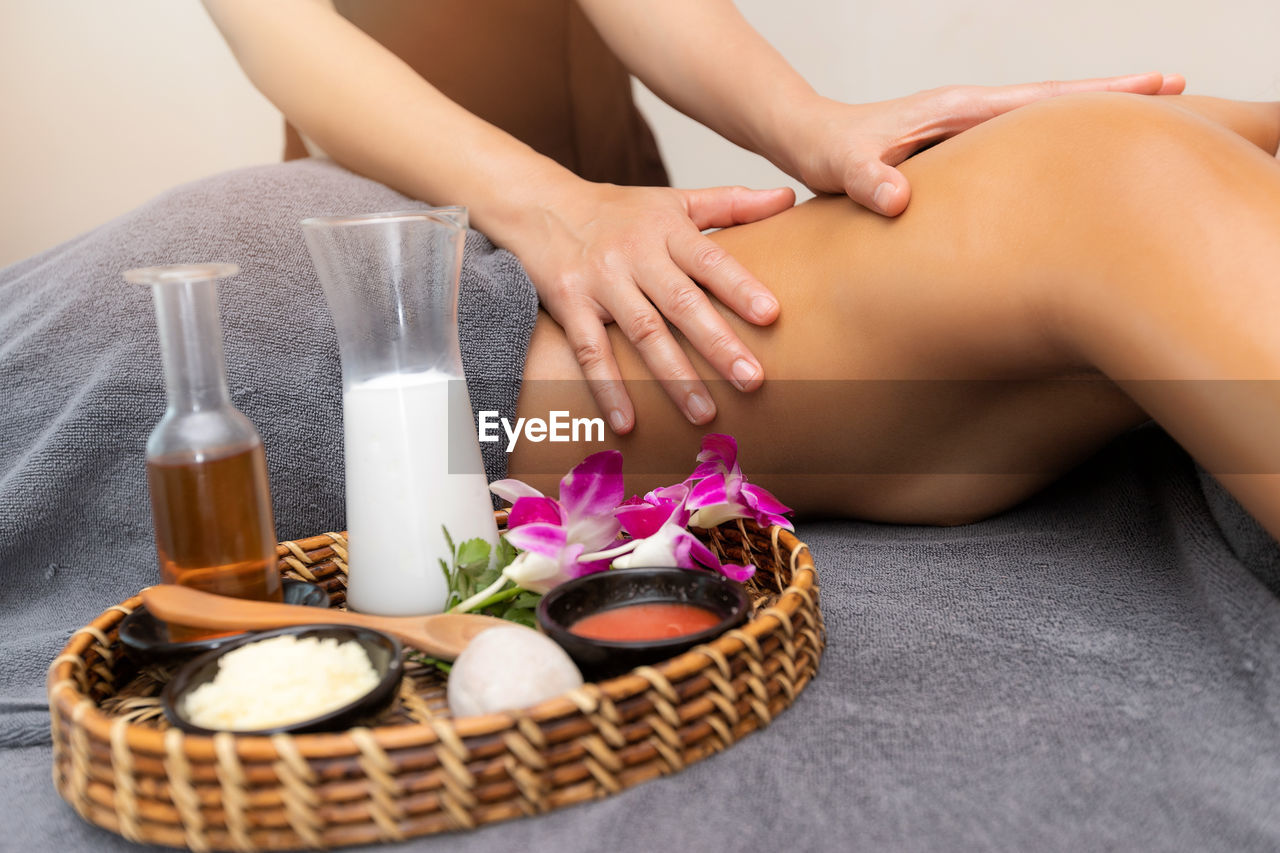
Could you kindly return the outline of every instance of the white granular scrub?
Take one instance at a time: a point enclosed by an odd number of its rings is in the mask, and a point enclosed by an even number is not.
[[[242,646],[222,656],[216,678],[187,693],[180,710],[184,717],[196,726],[217,730],[245,731],[273,728],[317,717],[346,705],[373,690],[379,679],[364,648],[354,641],[285,635]]]

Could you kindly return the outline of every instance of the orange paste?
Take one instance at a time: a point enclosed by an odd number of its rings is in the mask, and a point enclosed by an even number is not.
[[[627,642],[660,640],[693,634],[715,626],[722,618],[712,611],[691,604],[662,602],[633,604],[600,611],[584,617],[571,625],[569,629],[573,634],[592,639]]]

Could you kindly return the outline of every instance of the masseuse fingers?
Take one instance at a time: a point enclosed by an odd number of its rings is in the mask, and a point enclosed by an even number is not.
[[[747,320],[762,324],[776,318],[777,303],[763,286],[725,250],[702,234],[689,230],[668,235],[668,248],[674,264],[667,262],[648,272],[645,281],[658,288],[645,287],[646,292],[663,314],[680,329],[698,352],[702,354],[716,371],[745,392],[758,387],[763,378],[763,368],[694,280],[713,292],[721,302]]]
[[[894,166],[926,144],[955,135],[994,117],[1040,100],[1070,94],[1097,92],[1117,92],[1148,95],[1178,94],[1185,87],[1185,80],[1180,76],[1152,72],[1142,74],[1064,81],[1051,81],[995,87],[969,86],[951,86],[919,93],[904,100],[915,105],[902,114],[909,116],[906,126],[899,127],[896,137],[878,156],[870,152],[852,162],[846,176],[846,191],[856,202],[893,217],[906,209],[910,194],[908,181]]]
[[[853,200],[870,209],[888,216],[896,216],[904,211],[911,195],[908,180],[894,167],[884,162],[872,151],[867,153],[847,167],[844,189]]]
[[[602,321],[588,307],[581,306],[555,317],[562,327],[586,379],[588,387],[600,410],[604,412],[614,432],[620,434],[628,433],[634,425],[634,410],[624,385]]]
[[[647,300],[641,290],[634,287],[615,287],[606,306],[615,322],[635,347],[651,373],[660,383],[668,395],[690,422],[699,425],[707,423],[715,417],[716,409],[710,393],[699,377],[684,351],[671,332],[659,308]],[[705,310],[716,313],[709,303]]]
[[[776,214],[793,206],[795,202],[795,192],[789,188],[754,190],[739,186],[723,186],[719,187],[679,191],[689,216],[698,229],[724,227],[756,221]]]
[[[719,317],[699,290],[689,282],[690,278],[714,294],[718,299],[742,318],[757,325],[767,325],[776,319],[779,309],[778,302],[769,289],[718,244],[694,229],[682,229],[669,233],[666,250],[679,268],[667,277],[671,285],[667,299],[676,308],[684,307],[694,312]],[[667,316],[683,329],[686,324],[667,311],[665,305],[659,304]]]
[[[938,137],[952,135],[998,115],[1043,99],[1069,94],[1096,92],[1117,92],[1146,95],[1177,94],[1185,87],[1185,80],[1179,75],[1166,75],[1156,72],[1142,74],[1066,81],[1050,81],[995,87],[960,86],[941,89],[926,94],[939,101],[930,112],[942,112],[950,117],[945,132]]]
[[[767,325],[777,318],[779,303],[770,290],[718,245],[692,229],[685,228],[672,232],[668,239],[668,249],[679,266],[693,279],[709,290],[743,319],[758,325]],[[724,227],[756,221],[790,209],[796,197],[790,188],[761,191],[737,187],[718,187],[705,189],[679,191],[691,221],[697,229]]]

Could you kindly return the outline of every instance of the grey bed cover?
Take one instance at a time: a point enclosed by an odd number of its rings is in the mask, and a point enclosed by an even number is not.
[[[708,760],[603,801],[468,832],[406,842],[404,850],[551,851],[1098,850],[1280,850],[1280,551],[1252,520],[1160,431],[1147,427],[1124,437],[1071,476],[1017,509],[975,525],[921,529],[838,521],[800,524],[819,571],[829,641],[819,676],[775,723]],[[249,413],[296,411],[312,416],[258,422],[267,442],[281,536],[300,536],[341,527],[340,433],[321,415],[337,406],[336,363],[323,306],[301,306],[280,294],[315,283],[293,225],[301,215],[407,207],[404,198],[320,164],[256,169],[189,186],[77,240],[0,273],[0,615],[0,799],[7,813],[0,850],[102,853],[139,847],[84,822],[52,790],[43,680],[48,663],[78,626],[153,579],[145,485],[138,477],[143,439],[163,408],[146,293],[121,291],[117,276],[124,267],[181,260],[235,260],[248,270],[250,292],[224,287],[224,318],[235,402]],[[479,346],[507,369],[473,383],[472,395],[509,412],[531,318],[528,284],[510,258],[481,242],[468,246],[473,287],[496,287],[486,309],[507,318],[501,339],[484,340],[481,322],[462,320],[470,373]],[[248,231],[243,206],[275,205]]]

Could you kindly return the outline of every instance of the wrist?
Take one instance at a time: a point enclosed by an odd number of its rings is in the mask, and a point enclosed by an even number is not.
[[[546,240],[562,210],[584,195],[593,185],[553,161],[547,160],[496,181],[490,181],[483,197],[476,199],[472,223],[496,244],[519,255]]]
[[[768,112],[762,125],[759,146],[755,150],[784,172],[797,180],[807,183],[814,152],[822,149],[824,136],[834,120],[835,114],[849,105],[812,93],[808,96],[790,101],[785,108]]]

